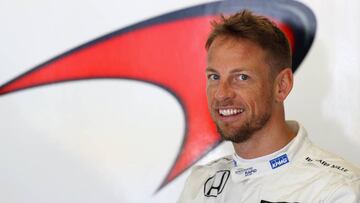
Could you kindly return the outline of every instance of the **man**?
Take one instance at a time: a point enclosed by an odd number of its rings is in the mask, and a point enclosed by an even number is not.
[[[221,158],[206,165],[194,167],[178,202],[182,203],[195,202],[244,202],[248,203],[263,202],[333,202],[360,203],[360,170],[342,159],[318,148],[310,142],[303,127],[295,121],[285,121],[284,110],[284,101],[291,90],[293,85],[293,76],[291,68],[291,56],[289,44],[285,36],[274,24],[264,17],[255,15],[249,11],[245,10],[227,18],[222,17],[220,22],[215,22],[211,33],[206,44],[206,48],[208,52],[206,73],[207,79],[207,93],[209,110],[219,132],[224,140],[232,141],[235,151],[234,155]]]

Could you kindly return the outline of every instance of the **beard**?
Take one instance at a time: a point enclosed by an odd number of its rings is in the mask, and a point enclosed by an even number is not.
[[[234,143],[242,143],[250,139],[255,132],[261,129],[266,125],[269,120],[271,116],[271,112],[267,112],[262,115],[256,118],[250,119],[252,120],[247,120],[242,126],[236,129],[232,132],[227,133],[223,130],[222,129],[219,124],[216,124],[217,130],[221,136],[223,140],[230,141]]]

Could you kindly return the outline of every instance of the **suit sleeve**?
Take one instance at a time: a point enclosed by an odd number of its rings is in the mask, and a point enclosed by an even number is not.
[[[344,203],[342,202],[351,203],[360,203],[360,178],[358,178],[358,179],[340,184],[329,197],[326,202],[337,203]]]

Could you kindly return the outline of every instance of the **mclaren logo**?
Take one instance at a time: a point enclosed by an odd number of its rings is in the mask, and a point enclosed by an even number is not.
[[[73,82],[81,80],[108,79],[135,80],[158,86],[172,94],[177,100],[183,109],[185,120],[183,143],[179,149],[173,163],[157,190],[158,191],[171,182],[214,148],[222,142],[221,138],[218,134],[207,109],[206,95],[204,89],[206,81],[203,75],[205,70],[206,52],[204,48],[205,41],[210,30],[209,22],[220,14],[231,14],[246,8],[273,19],[284,32],[289,39],[293,52],[293,71],[295,72],[311,47],[316,32],[316,19],[310,8],[300,2],[292,0],[230,0],[228,1],[217,1],[186,8],[149,19],[130,26],[121,28],[87,43],[74,48],[37,66],[32,68],[10,80],[0,87],[0,97],[10,93],[51,84],[66,82]],[[214,182],[215,177],[207,182],[212,186],[222,186],[226,183],[227,172],[223,171],[216,175],[223,175],[223,182]],[[210,188],[206,194],[213,195],[217,190]]]
[[[205,182],[204,187],[204,195],[207,197],[217,197],[223,190],[230,175],[230,171],[228,170],[220,170],[222,171],[217,171],[215,175],[211,177]]]

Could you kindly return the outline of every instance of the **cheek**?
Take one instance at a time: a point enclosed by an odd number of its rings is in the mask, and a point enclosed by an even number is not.
[[[250,99],[255,106],[260,110],[260,109],[263,110],[263,108],[268,108],[269,102],[271,101],[272,95],[272,90],[268,83],[264,84],[262,84],[257,86],[252,89]]]
[[[261,93],[257,94],[256,99],[254,99],[254,103],[256,103],[256,109],[257,113],[261,113],[265,111],[268,111],[271,107],[272,96],[271,92],[267,91],[262,91]]]
[[[210,101],[212,101],[214,97],[215,91],[214,92],[215,88],[214,87],[207,85],[206,90],[207,99],[210,104]]]
[[[268,95],[269,94],[264,91],[261,91],[261,89],[253,89],[249,91],[248,90],[245,94],[244,91],[242,95],[242,100],[243,100],[245,105],[247,106],[251,113],[257,115],[266,110],[268,101],[269,100]]]
[[[213,101],[213,96],[212,92],[208,89],[206,91],[207,101],[208,109],[211,110],[211,108]]]

